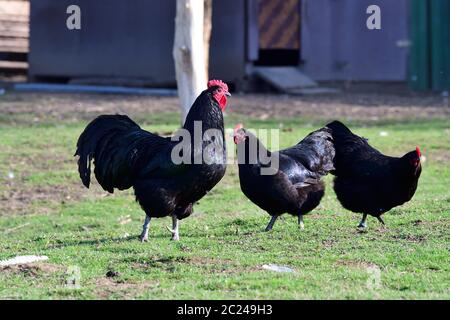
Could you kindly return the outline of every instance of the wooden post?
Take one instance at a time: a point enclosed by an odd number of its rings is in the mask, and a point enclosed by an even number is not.
[[[173,51],[173,56],[175,64],[178,92],[182,113],[182,123],[183,123],[192,104],[200,93],[207,88],[207,76],[205,60],[204,35],[204,0],[177,0],[175,24],[175,37]]]
[[[209,79],[209,59],[210,41],[212,29],[212,0],[204,0],[204,41],[205,61],[205,65],[206,79]]]

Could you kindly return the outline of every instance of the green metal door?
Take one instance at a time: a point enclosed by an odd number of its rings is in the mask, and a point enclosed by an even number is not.
[[[411,42],[409,76],[409,85],[412,90],[417,90],[421,91],[430,89],[429,50],[429,26],[428,22],[429,12],[429,5],[428,0],[411,0],[411,18],[410,22]]]
[[[411,23],[410,27],[411,35],[410,67],[409,74],[409,84],[412,90],[434,90],[441,91],[450,89],[450,0],[411,0]]]
[[[434,90],[446,90],[450,89],[450,1],[446,0],[431,0],[430,6],[431,24],[431,88]]]

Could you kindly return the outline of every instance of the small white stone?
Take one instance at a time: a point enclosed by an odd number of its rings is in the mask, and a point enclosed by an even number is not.
[[[378,134],[380,134],[380,136],[385,137],[389,135],[390,134],[386,131],[382,131]]]
[[[8,266],[20,264],[26,264],[35,262],[48,260],[48,256],[42,256],[28,255],[26,256],[17,256],[13,258],[5,260],[0,261],[0,266]]]
[[[263,265],[262,267],[263,269],[277,272],[286,273],[291,273],[295,272],[295,270],[287,266],[282,266],[273,264],[269,264],[267,265]]]

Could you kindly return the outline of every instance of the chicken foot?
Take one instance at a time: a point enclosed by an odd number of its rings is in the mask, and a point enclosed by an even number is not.
[[[363,217],[358,226],[358,228],[363,228],[364,230],[367,226],[366,220],[367,218],[367,214],[363,214]]]
[[[367,226],[366,220],[367,218],[367,214],[363,214],[363,217],[358,226],[358,228],[363,228],[364,230]],[[382,216],[378,216],[376,217],[379,222],[384,226],[385,226],[385,222],[384,221],[381,217]]]
[[[304,215],[300,214],[298,216],[298,224],[300,229],[303,230],[304,228],[303,216]]]
[[[179,232],[178,223],[178,219],[176,215],[173,215],[172,218],[172,229],[168,227],[167,228],[172,234],[172,240],[177,241],[179,240]]]
[[[272,216],[270,221],[269,222],[269,223],[265,229],[266,232],[270,231],[271,230],[272,230],[274,224],[278,217],[278,215],[273,215],[275,216]]]
[[[151,219],[152,218],[146,215],[145,220],[143,225],[143,229],[141,234],[139,238],[140,238],[141,242],[147,242],[148,240],[148,235],[149,227]]]

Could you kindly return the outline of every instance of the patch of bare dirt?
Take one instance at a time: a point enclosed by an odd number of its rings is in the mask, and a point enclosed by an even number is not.
[[[445,164],[446,164],[450,163],[450,151],[444,150],[441,150],[434,152],[433,151],[433,155],[432,160],[438,162]]]
[[[132,263],[132,266],[137,269],[146,270],[150,268],[158,268],[170,272],[175,272],[177,264],[190,265],[197,267],[201,267],[206,273],[235,274],[245,272],[253,272],[262,270],[260,267],[254,266],[253,267],[236,265],[232,260],[207,257],[202,257],[194,256],[192,257],[174,257],[155,258],[144,261]]]
[[[36,263],[34,264],[23,264],[1,267],[0,268],[1,272],[7,272],[15,274],[20,274],[29,277],[39,277],[43,275],[50,275],[56,273],[63,272],[64,268],[59,265],[47,263]]]
[[[119,295],[122,299],[130,299],[150,288],[158,286],[158,282],[150,282],[148,281],[136,283],[132,282],[127,282],[119,280],[115,280],[112,278],[101,278],[96,280],[95,285],[96,288],[94,292],[99,298],[103,299],[107,299],[113,294]]]
[[[402,86],[385,84],[378,86],[366,86],[354,85],[349,87],[343,86],[341,93],[321,95],[293,96],[281,94],[233,94],[226,113],[254,117],[262,120],[277,117],[306,117],[316,119],[341,119],[373,121],[395,119],[427,119],[433,117],[450,117],[450,103],[437,93],[423,94],[410,92]],[[163,112],[179,112],[177,97],[159,97],[118,95],[47,93],[25,93],[9,92],[0,98],[0,115],[18,122],[39,122],[49,118],[69,122],[82,119],[89,120],[100,114],[110,114],[117,113],[126,114],[132,117]]]
[[[208,257],[190,257],[187,261],[187,263],[193,265],[203,267],[212,272],[224,273],[229,274],[250,271],[250,269],[246,267],[241,266],[237,266],[232,260],[224,259],[220,259]]]
[[[72,183],[68,182],[63,184],[55,185],[30,185],[19,183],[6,182],[6,189],[0,191],[0,215],[18,215],[41,214],[47,214],[51,212],[54,206],[78,201],[87,197],[96,196],[100,197],[105,195],[106,193],[99,190],[99,188],[94,188],[97,192],[88,192],[81,183]],[[38,207],[32,205],[38,201],[42,203]]]
[[[336,262],[336,265],[340,266],[344,266],[352,268],[365,269],[370,268],[377,267],[377,265],[373,263],[363,261],[347,260],[340,260]]]
[[[0,98],[0,114],[10,117],[18,122],[27,122],[36,123],[49,119],[63,120],[67,122],[72,122],[85,119],[90,120],[96,116],[102,114],[113,114],[118,113],[132,115],[147,113],[172,112],[179,112],[178,99],[173,97],[152,97],[140,96],[118,95],[75,94],[53,93],[22,93],[10,92]],[[25,118],[16,117],[19,115],[28,115]]]
[[[10,169],[19,168],[26,168],[26,170],[39,172],[45,170],[50,171],[54,171],[62,169],[68,166],[73,166],[77,164],[71,154],[55,152],[52,152],[40,152],[36,154],[26,154],[22,153],[18,154],[13,154],[7,157],[6,163],[12,164],[11,165]]]
[[[421,243],[425,241],[426,241],[426,237],[422,235],[417,235],[403,234],[399,234],[401,235],[396,235],[392,236],[393,239],[398,240],[405,240],[409,242],[417,243]]]
[[[428,221],[420,220],[420,219],[412,222],[413,225],[416,226],[434,227],[438,226],[447,225],[450,221],[449,219],[446,219],[434,221]]]
[[[153,257],[145,261],[136,262],[134,265],[139,268],[143,268],[160,267],[166,265],[173,265],[179,263],[204,266],[205,265],[210,265],[222,263],[230,263],[230,260],[226,260],[218,259],[207,257]]]
[[[322,243],[325,248],[333,248],[338,242],[337,240],[333,239],[325,239],[327,240],[323,240]]]
[[[263,120],[275,117],[297,117],[301,116],[316,119],[333,119],[366,120],[373,121],[395,119],[427,119],[433,117],[450,117],[450,107],[443,103],[442,98],[438,96],[416,96],[410,95],[406,96],[360,93],[342,93],[334,95],[300,97],[284,95],[245,95],[234,98],[230,105],[229,112],[242,114]]]

